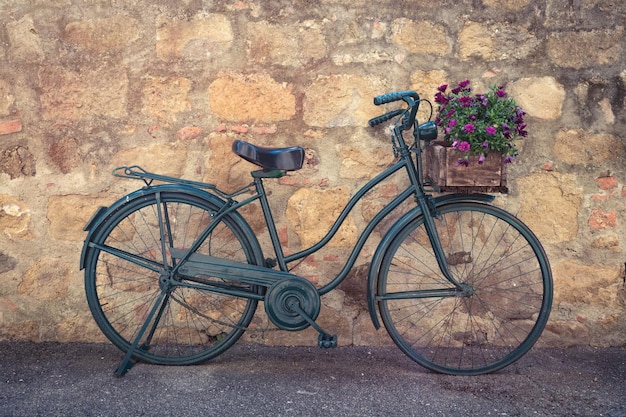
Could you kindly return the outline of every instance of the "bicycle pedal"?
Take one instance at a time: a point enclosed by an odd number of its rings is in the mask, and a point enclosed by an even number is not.
[[[337,346],[337,335],[331,335],[323,333],[324,334],[319,334],[318,339],[318,347],[321,348],[336,348]]]

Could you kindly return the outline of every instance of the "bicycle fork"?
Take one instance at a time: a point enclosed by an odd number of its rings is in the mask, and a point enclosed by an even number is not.
[[[415,198],[417,202],[421,207],[424,220],[424,226],[440,270],[444,276],[450,283],[454,285],[457,291],[457,296],[469,296],[473,294],[472,286],[458,282],[453,276],[448,266],[448,261],[437,230],[434,219],[438,217],[438,212],[433,200],[432,196],[424,193],[418,193]]]

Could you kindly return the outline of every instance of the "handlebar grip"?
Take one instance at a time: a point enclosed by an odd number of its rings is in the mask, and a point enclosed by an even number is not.
[[[419,100],[419,96],[416,92],[411,90],[406,90],[408,91],[395,92],[382,95],[378,96],[374,98],[374,105],[380,105],[400,100],[407,96],[411,97],[416,100]]]
[[[396,109],[380,116],[370,119],[368,123],[370,127],[373,127],[379,124],[389,120],[401,114],[405,111],[401,109]]]

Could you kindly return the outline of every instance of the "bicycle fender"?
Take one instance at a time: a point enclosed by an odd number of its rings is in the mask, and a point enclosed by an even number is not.
[[[384,256],[393,238],[409,223],[414,219],[422,214],[422,208],[417,206],[405,214],[390,227],[379,244],[372,258],[368,274],[367,289],[367,297],[368,309],[374,326],[377,330],[381,327],[379,317],[377,313],[377,307],[375,299],[380,267]],[[495,196],[484,194],[446,194],[433,199],[433,203],[435,208],[451,203],[464,202],[481,202],[488,203],[494,200]]]
[[[82,230],[89,232],[87,233],[82,250],[80,260],[80,270],[84,270],[86,260],[91,247],[90,246],[94,236],[99,230],[104,221],[109,218],[111,214],[116,212],[125,205],[138,199],[160,192],[180,192],[189,194],[212,202],[219,206],[226,204],[224,200],[214,195],[202,190],[189,186],[178,184],[164,184],[140,189],[129,194],[123,197],[108,207],[101,206],[96,210],[94,214]],[[229,215],[235,219],[240,225],[249,227],[246,221],[238,213],[234,212]]]

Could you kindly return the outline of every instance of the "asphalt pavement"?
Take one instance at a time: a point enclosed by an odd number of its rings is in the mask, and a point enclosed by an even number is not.
[[[174,367],[137,364],[121,379],[112,374],[122,358],[121,352],[109,344],[0,343],[0,416],[357,416],[626,416],[626,348],[597,349],[580,347],[567,349],[535,348],[516,363],[494,374],[470,377],[458,377],[435,374],[410,361],[396,348],[345,347],[323,351],[315,347],[270,347],[237,345],[213,361],[198,366]]]

